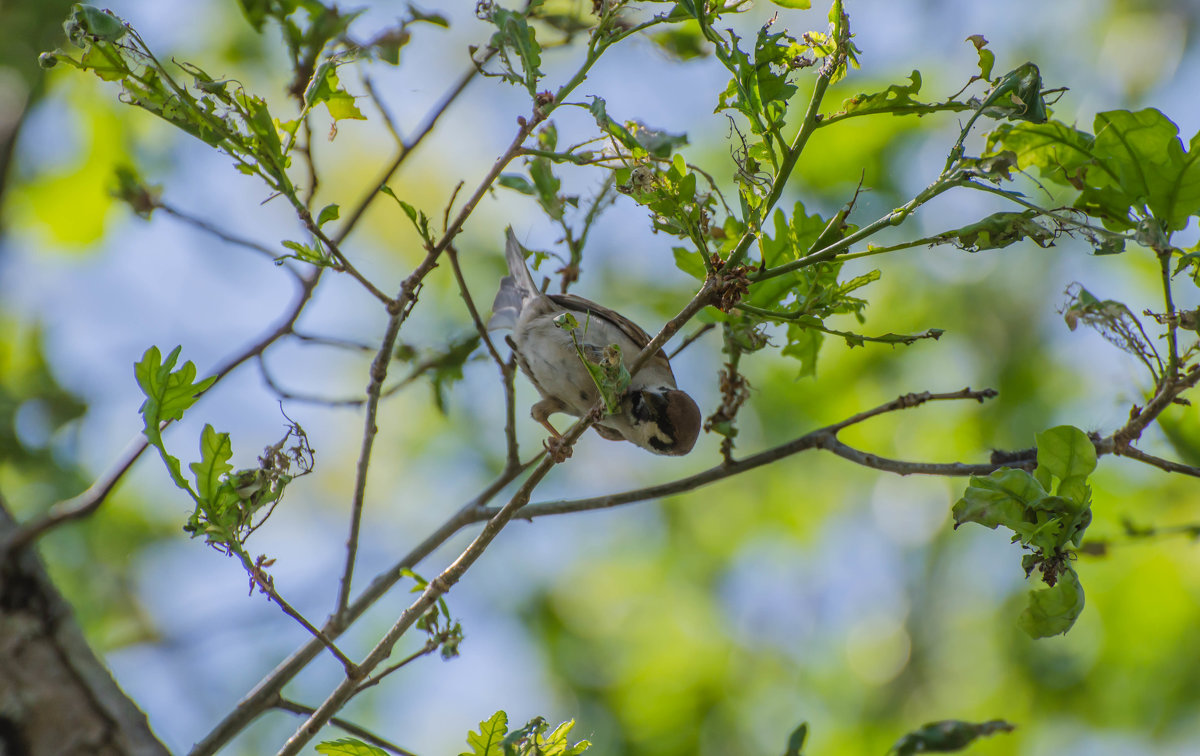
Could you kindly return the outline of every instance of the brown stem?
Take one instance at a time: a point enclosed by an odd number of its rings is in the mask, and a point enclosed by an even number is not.
[[[360,726],[341,718],[336,717],[331,720],[331,724],[364,741],[377,747],[401,756],[416,756],[416,754],[393,743]],[[279,696],[271,707],[292,713],[307,716],[313,713],[313,708]]]

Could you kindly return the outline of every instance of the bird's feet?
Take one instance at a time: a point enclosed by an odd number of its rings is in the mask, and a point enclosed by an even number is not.
[[[543,443],[544,448],[556,464],[562,463],[572,456],[572,444],[563,436],[556,434],[546,439]]]

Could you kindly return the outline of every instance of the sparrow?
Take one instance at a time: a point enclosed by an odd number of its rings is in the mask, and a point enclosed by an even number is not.
[[[620,314],[584,298],[569,294],[546,294],[536,286],[525,261],[524,250],[509,227],[506,239],[506,258],[509,275],[502,278],[493,305],[493,314],[487,326],[489,330],[512,329],[509,341],[521,369],[543,398],[531,407],[531,416],[557,439],[560,435],[548,420],[555,412],[584,417],[600,400],[600,391],[580,356],[613,355],[610,345],[618,346],[625,369],[652,339],[644,330]],[[601,417],[592,426],[603,439],[630,442],[655,454],[679,456],[692,450],[701,428],[701,413],[694,399],[678,388],[667,355],[660,349],[630,380],[627,391],[619,397],[614,411]],[[560,326],[562,313],[571,312],[580,326],[573,331]]]

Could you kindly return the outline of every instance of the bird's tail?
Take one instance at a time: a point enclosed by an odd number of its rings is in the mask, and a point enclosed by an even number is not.
[[[525,301],[537,295],[537,288],[525,262],[524,253],[510,226],[506,231],[506,260],[510,275],[503,277],[492,307],[493,314],[487,325],[488,330],[511,329],[515,327]]]

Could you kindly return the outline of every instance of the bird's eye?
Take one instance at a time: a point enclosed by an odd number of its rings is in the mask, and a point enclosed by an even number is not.
[[[646,394],[642,391],[634,391],[631,396],[631,410],[634,420],[641,422],[646,422],[652,419],[653,411],[651,406],[646,400]]]

